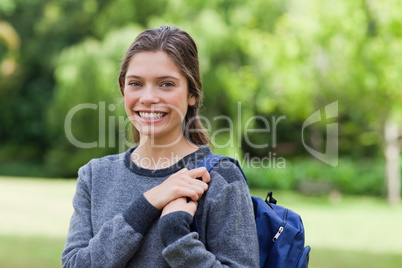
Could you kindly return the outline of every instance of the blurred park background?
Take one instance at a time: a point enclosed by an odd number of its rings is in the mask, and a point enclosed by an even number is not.
[[[204,92],[204,104],[202,112],[212,136],[215,152],[244,159],[265,159],[265,166],[252,166],[241,160],[254,194],[264,197],[267,189],[274,190],[280,204],[288,206],[302,215],[307,233],[306,242],[312,246],[311,267],[399,267],[402,262],[402,207],[400,203],[401,162],[400,158],[402,115],[402,88],[400,80],[402,69],[402,3],[396,0],[193,0],[148,1],[130,0],[1,0],[0,5],[0,267],[58,267],[72,209],[71,205],[77,169],[93,158],[126,151],[130,133],[117,83],[120,59],[137,34],[148,28],[156,28],[164,24],[178,27],[190,33],[198,44]],[[314,157],[306,148],[326,154],[329,145],[336,149],[329,164]],[[325,107],[336,103],[336,117],[326,118]],[[317,112],[323,118],[308,126],[304,123]],[[266,121],[271,123],[269,132],[239,131],[245,129],[267,129]],[[72,142],[71,137],[82,145]]]

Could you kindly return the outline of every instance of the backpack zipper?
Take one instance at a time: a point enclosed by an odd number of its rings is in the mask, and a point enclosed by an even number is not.
[[[277,242],[276,241],[279,237],[283,231],[284,227],[286,224],[287,217],[288,211],[288,209],[285,209],[284,213],[283,218],[284,223],[283,226],[280,226],[277,233],[275,235],[272,240],[273,242]]]
[[[275,235],[272,240],[273,242],[277,242],[276,241],[279,237],[280,235],[283,231],[284,227],[282,226],[280,226],[278,231]]]

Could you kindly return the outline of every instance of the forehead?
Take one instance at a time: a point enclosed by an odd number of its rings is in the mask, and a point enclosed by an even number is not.
[[[141,76],[147,76],[152,74],[160,76],[169,75],[174,75],[184,77],[181,73],[177,65],[174,61],[166,52],[160,51],[154,52],[140,52],[133,55],[129,62],[128,68],[126,76],[132,75]]]

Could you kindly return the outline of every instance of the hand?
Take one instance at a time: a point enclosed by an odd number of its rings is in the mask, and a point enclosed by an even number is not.
[[[194,216],[195,213],[197,208],[197,202],[193,201],[186,202],[188,200],[184,197],[180,197],[170,202],[163,208],[161,216],[162,217],[170,213],[178,211],[183,211],[188,213],[193,216]]]
[[[192,201],[197,201],[208,188],[208,184],[210,180],[210,175],[204,166],[196,169],[189,170],[185,168],[179,171],[172,175],[162,183],[156,186],[148,191],[144,193],[144,197],[156,208],[160,210],[166,206],[170,202],[181,197],[189,197]],[[195,179],[200,177],[202,180]]]

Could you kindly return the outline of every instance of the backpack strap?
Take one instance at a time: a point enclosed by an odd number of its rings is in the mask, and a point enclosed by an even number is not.
[[[196,168],[203,167],[205,167],[206,168],[209,173],[215,165],[221,160],[227,158],[227,157],[221,155],[217,155],[212,153],[203,158],[197,165]]]
[[[240,170],[242,175],[246,182],[248,184],[247,179],[239,163],[236,159],[226,156],[221,155],[217,155],[212,153],[205,157],[197,164],[196,168],[203,167],[205,167],[209,173],[215,165],[219,162],[224,159],[228,160],[235,164],[239,169]]]

